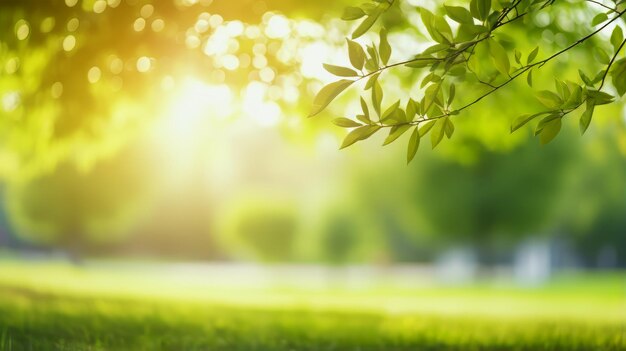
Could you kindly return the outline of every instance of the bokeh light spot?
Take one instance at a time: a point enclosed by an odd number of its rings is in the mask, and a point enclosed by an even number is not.
[[[52,84],[51,89],[51,96],[55,99],[57,99],[61,97],[63,93],[63,84],[60,82],[56,82]]]
[[[199,37],[195,35],[188,35],[185,39],[185,45],[190,49],[198,48],[201,44],[201,41]]]
[[[133,25],[133,29],[138,32],[144,30],[146,23],[145,19],[140,17],[135,20]]]
[[[203,33],[207,31],[210,27],[209,21],[207,19],[201,18],[195,23],[194,28],[198,33]]]
[[[88,81],[93,84],[98,82],[100,80],[101,76],[101,69],[96,66],[94,66],[89,69],[87,77],[88,77]]]
[[[69,52],[75,48],[76,44],[76,39],[74,35],[67,35],[64,39],[62,44],[63,48],[64,51]]]
[[[141,17],[146,18],[146,19],[153,15],[154,11],[154,6],[150,4],[147,4],[141,7],[140,13]]]
[[[151,68],[152,64],[150,58],[149,58],[145,56],[141,56],[137,61],[137,62],[136,66],[138,71],[142,73],[148,72]]]
[[[283,38],[288,37],[291,31],[289,21],[286,17],[279,15],[272,15],[269,19],[267,25],[265,29],[265,34],[270,38]]]
[[[66,27],[69,32],[73,32],[77,30],[80,24],[80,22],[78,18],[70,18],[72,19],[68,20]]]
[[[275,77],[275,73],[274,72],[271,68],[267,67],[264,68],[259,71],[259,76],[262,81],[269,83],[273,81]]]
[[[165,23],[163,19],[156,19],[151,23],[151,27],[154,32],[160,32],[164,29],[165,25]]]
[[[94,2],[93,7],[93,12],[98,14],[102,13],[106,10],[107,4],[108,3],[104,0],[98,0]]]
[[[20,95],[18,92],[10,92],[5,94],[4,94],[2,98],[2,105],[3,109],[7,112],[11,112],[18,108],[21,100]]]
[[[43,33],[47,33],[51,32],[54,28],[56,21],[54,17],[50,16],[43,19],[40,25],[40,31]]]
[[[6,63],[5,64],[5,70],[7,74],[14,74],[19,68],[20,62],[18,58],[17,57],[13,57],[9,59],[8,59]]]
[[[119,74],[123,71],[124,65],[123,61],[119,58],[113,55],[110,59],[109,68],[110,72],[115,75]]]
[[[230,54],[223,57],[222,56],[221,62],[224,68],[228,70],[236,70],[239,66],[239,59],[234,55]]]
[[[18,40],[24,40],[29,37],[30,31],[30,27],[28,23],[24,20],[19,20],[16,24],[16,36]]]

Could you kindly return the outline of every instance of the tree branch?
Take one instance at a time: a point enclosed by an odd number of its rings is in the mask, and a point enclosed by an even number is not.
[[[584,0],[591,3],[593,3],[611,11],[614,13],[619,13],[619,12],[616,8],[612,8],[598,1],[594,0]]]
[[[620,45],[617,49],[615,53],[609,63],[604,73],[599,90],[604,86],[605,80],[611,67],[618,55],[620,51],[624,46],[626,43],[626,38]]]
[[[388,125],[378,124],[382,127],[389,127],[405,125],[418,125],[422,123],[431,121],[457,114],[462,111],[476,104],[485,98],[507,85],[521,75],[525,73],[533,68],[538,66],[540,68],[547,63],[555,58],[590,39],[612,23],[623,16],[626,11],[625,9],[603,25],[589,34],[581,38],[567,47],[559,51],[544,59],[520,68],[515,74],[501,84],[494,86],[491,90],[465,105],[455,110],[448,111],[440,115],[392,125]],[[609,69],[623,46],[626,45],[626,40],[624,40],[616,52],[605,73],[600,89],[601,89]],[[577,107],[567,112],[568,113],[579,107]]]

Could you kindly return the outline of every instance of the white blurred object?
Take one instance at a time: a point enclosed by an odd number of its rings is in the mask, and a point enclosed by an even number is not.
[[[551,251],[549,241],[532,239],[519,246],[516,253],[514,263],[514,274],[516,279],[519,284],[529,286],[536,286],[544,283],[550,278],[551,272]]]
[[[472,282],[476,277],[478,268],[476,255],[474,251],[469,248],[460,247],[449,250],[445,252],[437,259],[435,264],[437,275],[437,280],[446,284],[462,284]]]

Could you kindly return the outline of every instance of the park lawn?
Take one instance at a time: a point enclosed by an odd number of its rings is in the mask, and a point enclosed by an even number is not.
[[[0,350],[354,350],[626,350],[626,305],[623,274],[566,277],[542,288],[526,289],[487,286],[441,287],[380,287],[363,289],[294,287],[232,288],[222,286],[212,289],[207,285],[186,283],[173,277],[150,277],[151,273],[126,272],[115,270],[70,267],[66,265],[30,264],[0,262]]]

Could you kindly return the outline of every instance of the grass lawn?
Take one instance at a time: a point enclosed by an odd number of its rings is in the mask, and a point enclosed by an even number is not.
[[[92,265],[73,267],[65,264],[24,263],[0,260],[0,350],[338,350],[626,350],[626,300],[624,274],[582,275],[562,277],[541,288],[523,289],[504,284],[483,284],[459,287],[445,287],[428,284],[410,287],[392,285],[298,287],[285,284],[227,284],[228,279],[195,273],[188,276],[159,266],[137,269]]]

